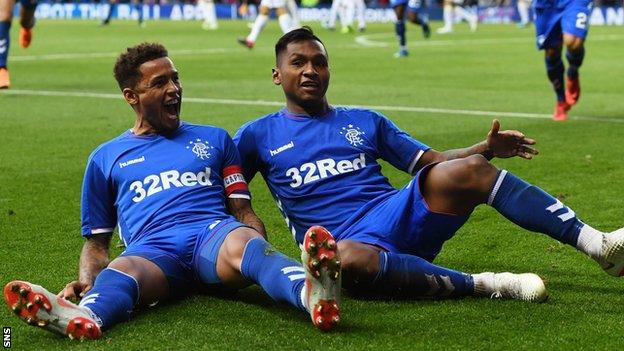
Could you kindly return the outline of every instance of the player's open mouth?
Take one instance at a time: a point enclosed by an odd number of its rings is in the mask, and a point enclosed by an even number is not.
[[[165,110],[169,115],[177,117],[179,116],[180,99],[173,99],[168,101],[164,103]]]

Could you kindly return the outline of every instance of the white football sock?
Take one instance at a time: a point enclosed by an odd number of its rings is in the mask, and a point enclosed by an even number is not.
[[[247,40],[248,40],[255,43],[256,40],[262,30],[266,24],[269,18],[267,15],[259,14],[254,22],[251,32],[247,38]]]
[[[444,5],[443,9],[443,13],[444,27],[447,28],[451,29],[453,27],[454,15],[454,9],[452,5]]]
[[[366,23],[365,20],[365,15],[366,5],[364,1],[365,0],[355,0],[356,2],[356,17],[358,21],[358,28],[361,29],[365,28]]]
[[[203,0],[200,2],[203,6],[202,7],[204,14],[204,23],[211,25],[213,25],[217,24],[217,19],[216,14],[215,5],[213,1],[209,1]]]
[[[519,12],[520,22],[522,24],[527,24],[529,21],[529,3],[523,0],[519,0],[517,4],[518,12]]]
[[[483,272],[485,273],[473,274],[472,275],[474,283],[474,291],[473,296],[490,296],[494,291],[495,286],[495,281],[494,279],[495,273],[489,272]]]
[[[355,7],[355,1],[353,0],[348,0],[345,4],[345,14],[344,21],[343,23],[342,21],[343,27],[348,26],[352,26],[354,21],[356,8]]]
[[[291,17],[290,15],[286,13],[287,14],[283,14],[278,17],[278,21],[281,29],[283,33],[285,33],[289,32],[292,28],[292,22]]]
[[[297,4],[296,4],[295,0],[287,0],[287,8],[289,13],[291,17],[291,23],[292,29],[299,28],[301,27]]]
[[[461,6],[456,6],[455,9],[456,14],[462,19],[468,21],[466,22],[470,22],[472,19],[474,15],[473,13]]]
[[[577,249],[585,253],[592,258],[597,259],[601,257],[602,253],[602,246],[604,234],[588,225],[585,223],[580,232],[576,246]]]
[[[341,0],[333,0],[332,5],[330,9],[329,18],[327,24],[328,28],[335,28],[337,18],[339,9],[341,5]]]

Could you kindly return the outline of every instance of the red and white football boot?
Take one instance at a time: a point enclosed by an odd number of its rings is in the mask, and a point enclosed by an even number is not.
[[[303,242],[302,261],[306,274],[304,292],[305,303],[315,327],[323,331],[329,331],[336,327],[340,320],[341,271],[340,258],[335,240],[328,230],[320,226],[313,226],[306,233]]]
[[[4,288],[4,297],[10,309],[21,319],[30,325],[37,326],[52,332],[69,337],[71,339],[97,339],[101,337],[101,330],[99,326],[86,308],[81,307],[53,294],[42,287],[28,282],[20,281],[16,280],[8,283]]]

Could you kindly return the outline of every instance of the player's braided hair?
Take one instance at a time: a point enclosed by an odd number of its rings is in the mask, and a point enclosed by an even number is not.
[[[139,66],[146,62],[168,56],[168,52],[163,45],[156,43],[142,43],[133,47],[129,47],[126,52],[122,53],[118,58],[114,67],[114,76],[121,90],[125,88],[135,88],[140,78]]]
[[[314,34],[311,28],[307,26],[303,26],[303,27],[293,30],[283,35],[278,41],[275,46],[275,50],[276,60],[277,61],[281,52],[285,51],[288,44],[295,42],[308,41],[317,41],[321,43],[325,47],[324,43]]]

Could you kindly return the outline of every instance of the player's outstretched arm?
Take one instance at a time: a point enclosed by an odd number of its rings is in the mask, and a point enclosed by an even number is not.
[[[522,133],[516,130],[508,130],[500,131],[500,122],[496,119],[492,121],[492,126],[485,140],[469,147],[458,149],[454,149],[441,152],[431,149],[424,153],[418,163],[417,170],[430,163],[467,157],[472,155],[481,154],[489,160],[495,157],[502,158],[507,158],[516,156],[527,159],[531,159],[539,152],[531,146],[537,142],[535,140],[528,138]]]
[[[81,298],[87,292],[91,289],[96,277],[109,263],[109,249],[112,233],[102,233],[93,235],[87,238],[83,246],[80,258],[79,271],[79,280],[68,283],[62,291],[57,295],[66,299],[75,301]]]
[[[527,159],[531,159],[539,152],[531,146],[537,142],[533,139],[527,138],[522,132],[515,130],[510,130],[500,131],[500,123],[497,119],[493,119],[491,130],[490,130],[485,141],[488,149],[487,151],[491,153],[491,156],[500,158],[519,157]]]
[[[246,225],[251,227],[261,234],[266,240],[267,238],[265,227],[262,221],[255,213],[252,208],[250,200],[241,198],[227,198],[226,203],[229,211],[237,220]]]

